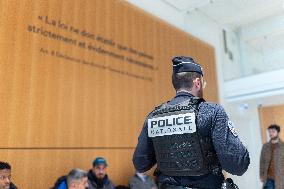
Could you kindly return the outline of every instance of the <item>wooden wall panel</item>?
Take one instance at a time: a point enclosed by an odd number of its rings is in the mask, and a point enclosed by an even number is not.
[[[279,106],[274,106],[260,107],[259,109],[259,113],[261,125],[262,135],[262,139],[263,143],[268,142],[266,141],[270,139],[268,138],[267,137],[267,128],[272,124],[276,124],[280,126],[282,130],[281,129],[280,136],[280,137],[283,141],[284,139],[284,134],[283,130],[284,120],[283,114],[284,116],[284,105],[277,105]]]
[[[98,151],[95,149],[103,149],[103,152],[110,160],[115,172],[111,173],[115,181],[126,183],[126,178],[132,165],[131,161],[132,151],[136,144],[139,132],[146,116],[156,105],[166,101],[175,94],[171,84],[171,60],[174,55],[186,55],[191,56],[204,67],[205,75],[208,84],[204,95],[208,101],[217,101],[218,99],[214,49],[207,44],[179,30],[133,6],[122,0],[67,0],[0,0],[0,128],[0,160],[7,160],[13,165],[14,178],[21,188],[42,188],[42,180],[46,180],[47,184],[53,183],[55,178],[76,166],[88,167]],[[28,170],[36,171],[33,179],[29,176],[23,180],[23,169],[28,176]],[[120,166],[119,161],[124,161],[127,170]],[[48,172],[46,178],[44,168],[53,166]]]

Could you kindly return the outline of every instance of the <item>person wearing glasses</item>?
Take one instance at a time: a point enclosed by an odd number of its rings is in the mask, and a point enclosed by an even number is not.
[[[73,169],[66,175],[59,177],[53,187],[49,188],[52,189],[86,189],[89,187],[88,182],[87,172],[86,172],[83,170],[77,168]]]
[[[249,153],[238,137],[233,124],[229,119],[225,111],[221,105],[206,102],[203,98],[203,93],[205,86],[203,71],[202,67],[190,57],[180,56],[172,58],[173,73],[172,76],[172,84],[176,91],[176,96],[168,102],[162,104],[154,109],[147,117],[139,137],[137,146],[133,155],[133,163],[137,171],[141,173],[148,171],[157,163],[157,168],[156,175],[160,189],[180,189],[184,188],[201,189],[220,189],[224,180],[223,170],[235,175],[241,175],[245,173],[250,163]]]
[[[11,181],[11,165],[10,167],[9,163],[0,161],[0,189],[17,189],[17,188]]]
[[[88,181],[87,172],[84,171],[80,169],[74,169],[70,171],[67,177],[67,183],[68,189],[87,189],[88,187]]]

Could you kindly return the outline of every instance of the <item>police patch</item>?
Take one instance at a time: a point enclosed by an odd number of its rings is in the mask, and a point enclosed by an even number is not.
[[[148,136],[150,137],[154,137],[168,135],[191,133],[192,133],[196,132],[195,113],[187,113],[183,114],[173,115],[167,116],[154,118],[148,119]]]
[[[236,137],[239,135],[237,133],[235,127],[232,121],[228,121],[228,126],[232,134]]]

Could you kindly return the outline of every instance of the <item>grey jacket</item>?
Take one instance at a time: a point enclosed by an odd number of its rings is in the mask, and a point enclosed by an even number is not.
[[[134,176],[130,178],[129,183],[129,187],[132,189],[155,189],[153,188],[157,189],[157,186],[154,181],[150,176],[146,176],[144,182],[139,176],[135,174]]]

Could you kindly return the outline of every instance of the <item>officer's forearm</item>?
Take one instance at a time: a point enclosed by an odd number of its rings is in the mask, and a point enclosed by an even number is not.
[[[238,154],[228,153],[230,154],[222,154],[219,159],[223,169],[231,174],[239,176],[243,175],[247,170],[250,163],[249,153],[246,149],[245,152]]]

